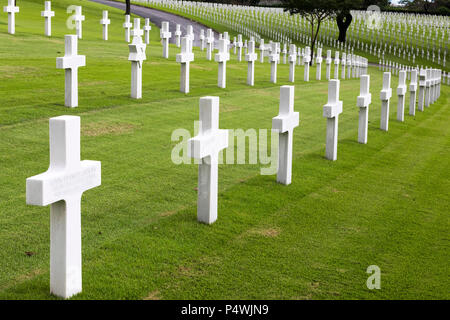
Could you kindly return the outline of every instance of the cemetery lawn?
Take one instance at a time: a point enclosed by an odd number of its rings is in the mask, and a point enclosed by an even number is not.
[[[270,83],[270,64],[256,62],[255,87],[246,86],[247,63],[238,63],[233,53],[227,70],[227,89],[217,89],[217,63],[205,59],[206,53],[194,48],[195,60],[191,65],[191,94],[185,95],[178,91],[180,66],[174,61],[179,49],[171,45],[170,60],[162,60],[158,29],[153,26],[143,70],[143,100],[129,99],[131,65],[122,27],[123,12],[91,2],[62,0],[51,4],[57,15],[53,20],[51,38],[44,37],[43,1],[22,0],[16,20],[16,36],[7,34],[7,14],[0,16],[0,299],[56,299],[49,291],[49,207],[26,206],[25,201],[25,179],[46,170],[49,162],[48,118],[65,114],[81,116],[81,159],[102,161],[102,186],[85,192],[82,203],[83,292],[72,299],[449,299],[449,216],[450,164],[449,87],[443,84],[440,100],[414,117],[406,115],[404,123],[396,122],[397,98],[395,92],[399,77],[393,76],[389,132],[379,131],[381,71],[370,67],[372,102],[369,113],[368,145],[357,144],[359,79],[342,80],[340,96],[344,105],[339,124],[338,161],[332,162],[324,159],[326,119],[322,117],[322,107],[327,101],[327,80],[303,82],[303,67],[296,67],[295,110],[300,112],[300,126],[294,130],[293,183],[287,187],[276,183],[276,176],[260,176],[260,165],[219,165],[219,221],[209,226],[196,222],[197,165],[172,164],[171,153],[178,141],[171,141],[172,131],[183,127],[193,133],[194,121],[198,119],[198,97],[209,95],[220,97],[220,127],[226,129],[271,129],[271,118],[278,114],[279,86],[288,84],[288,65],[279,64],[277,85]],[[55,68],[55,57],[64,55],[64,34],[73,32],[65,27],[66,7],[71,4],[81,4],[86,17],[78,53],[86,55],[87,66],[79,69],[79,108],[64,108],[64,72]],[[368,265],[378,265],[381,270],[381,290],[369,290],[366,286]],[[108,42],[101,41],[101,12],[108,9],[111,21]],[[310,69],[311,79],[315,78],[315,66]]]

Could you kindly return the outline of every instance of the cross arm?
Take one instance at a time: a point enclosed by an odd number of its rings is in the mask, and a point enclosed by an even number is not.
[[[98,161],[85,160],[80,162],[80,165],[69,170],[65,169],[50,169],[44,173],[26,179],[26,203],[31,205],[44,206],[51,204],[64,199],[72,195],[82,194],[85,191],[98,186],[101,184],[101,163]]]

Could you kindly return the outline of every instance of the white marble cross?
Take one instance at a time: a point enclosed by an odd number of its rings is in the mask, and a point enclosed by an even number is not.
[[[100,24],[102,24],[103,28],[103,40],[107,41],[108,39],[108,25],[111,23],[109,18],[108,17],[108,12],[107,10],[103,10],[102,15],[102,19],[100,20]]]
[[[424,110],[425,98],[426,78],[427,78],[425,70],[421,69],[419,75],[419,89],[418,106],[418,110],[423,112]]]
[[[334,64],[335,66],[334,73],[334,77],[335,79],[339,79],[339,66],[340,62],[339,55],[339,51],[336,51],[335,54]]]
[[[254,86],[254,76],[255,60],[257,60],[257,54],[255,51],[255,41],[251,40],[250,40],[248,44],[248,52],[245,57],[246,61],[248,61],[247,83],[248,85],[253,86]]]
[[[317,48],[316,66],[316,80],[321,80],[321,67],[323,59],[322,56],[322,48],[319,47],[320,48]]]
[[[265,48],[264,39],[260,39],[260,43],[259,47],[260,53],[260,63],[264,63],[264,56]]]
[[[145,18],[145,23],[143,28],[144,32],[144,41],[146,45],[150,44],[150,33],[151,29],[152,29],[150,24],[150,20],[149,18]]]
[[[76,26],[76,32],[79,39],[82,39],[82,23],[85,19],[85,17],[86,16],[82,15],[82,7],[80,6],[76,6],[75,10],[75,14],[73,18],[75,22]]]
[[[343,108],[343,102],[339,100],[340,80],[333,79],[329,81],[328,94],[328,100],[327,104],[323,108],[323,117],[327,118],[326,148],[326,157],[327,159],[335,161],[337,158],[338,120],[339,116],[342,112]]]
[[[389,109],[390,99],[392,95],[391,82],[391,73],[389,72],[384,72],[383,74],[383,78],[382,89],[380,93],[381,105],[381,109],[380,128],[381,130],[388,131],[389,119]]]
[[[212,30],[213,29],[207,29],[207,34],[206,38],[207,50],[206,57],[208,61],[211,61],[212,59],[212,55],[214,48],[214,34]]]
[[[331,78],[331,61],[332,63],[331,52],[332,54],[331,50],[327,50],[326,65],[326,80],[330,80]]]
[[[410,93],[410,97],[409,114],[410,115],[414,116],[415,114],[416,102],[417,82],[417,71],[418,70],[415,69],[411,70],[411,80],[409,88]]]
[[[170,31],[169,30],[169,22],[163,20],[162,25],[160,32],[160,36],[162,40],[163,48],[163,58],[169,59],[169,39],[170,39],[172,35]]]
[[[289,51],[289,58],[288,56],[289,64],[289,81],[291,82],[295,82],[295,69],[297,57],[296,54],[296,45],[294,44],[290,44]]]
[[[272,130],[278,131],[279,135],[278,167],[277,176],[277,182],[287,185],[291,184],[292,176],[292,160],[293,138],[293,129],[299,125],[299,113],[294,111],[294,86],[280,86],[280,95],[279,114],[272,119]]]
[[[200,37],[199,35],[201,47],[201,51],[204,51],[205,47],[206,41],[204,30],[205,29],[201,29],[200,32]]]
[[[11,34],[15,34],[15,14],[19,12],[19,7],[17,6],[15,6],[15,0],[8,0],[8,5],[6,6],[4,6],[4,12],[7,12],[8,14],[8,33]]]
[[[357,98],[357,105],[359,108],[359,115],[358,138],[358,142],[363,144],[367,144],[368,121],[369,105],[371,104],[370,83],[370,75],[362,75],[360,81],[360,94]]]
[[[230,55],[228,51],[228,43],[229,41],[225,39],[221,39],[220,41],[219,39],[219,51],[215,56],[215,61],[218,62],[218,87],[222,88],[226,88],[226,64],[228,60],[229,62],[230,56]]]
[[[341,66],[342,64],[341,79],[345,79],[346,77],[346,73],[345,75],[346,69],[346,60],[347,62],[346,54],[344,51],[342,54]]]
[[[218,167],[219,152],[228,147],[228,130],[219,129],[219,97],[211,97],[210,96],[200,98],[200,130],[198,135],[189,140],[188,155],[193,158],[201,160],[198,173],[198,188],[197,219],[201,222],[211,224],[217,220]]]
[[[50,148],[50,165],[48,170],[44,173],[26,179],[26,203],[30,205],[44,206],[51,205],[50,214],[50,292],[62,298],[68,298],[82,291],[81,218],[81,198],[83,193],[88,190],[101,185],[101,162],[86,160],[80,162],[80,116],[61,116],[50,119],[49,124]]]
[[[403,122],[404,120],[404,116],[405,98],[405,94],[407,89],[406,84],[406,71],[402,70],[399,74],[399,83],[397,89],[398,102],[397,111],[397,120]]]
[[[309,80],[309,73],[311,58],[311,54],[310,47],[306,47],[305,50],[303,58],[304,68],[304,81],[308,82]]]
[[[55,16],[55,12],[51,10],[51,1],[45,1],[45,10],[43,11],[41,11],[41,16],[44,17],[45,17],[45,35],[47,36],[51,36],[51,18]]]
[[[195,35],[194,34],[192,25],[189,25],[187,26],[186,37],[188,37],[191,41],[193,43],[195,39]]]
[[[175,42],[177,47],[180,47],[181,45],[181,34],[182,36],[181,28],[180,24],[176,24],[176,30],[174,34],[175,36]]]
[[[283,64],[286,64],[287,62],[287,46],[285,42],[283,45],[282,55],[283,53]]]
[[[242,61],[242,52],[243,48],[242,35],[240,34],[238,34],[237,43],[236,41],[236,46],[238,50],[237,55],[237,61]]]
[[[73,35],[65,35],[65,57],[56,57],[56,68],[61,69],[65,69],[65,106],[70,107],[78,107],[78,68],[86,65],[86,59],[84,55],[78,55],[78,49],[77,36]]]
[[[194,55],[192,51],[192,41],[191,37],[186,36],[181,39],[181,53],[176,55],[176,61],[181,64],[180,81],[180,91],[186,94],[189,93],[190,87],[189,83],[190,77],[190,62],[194,61]]]
[[[146,44],[142,40],[143,30],[140,29],[140,19],[135,17],[134,22],[134,28],[132,31],[133,39],[132,43],[128,45],[129,47],[129,56],[128,60],[132,62],[131,77],[131,98],[138,99],[142,99],[142,63],[146,58]]]
[[[348,54],[347,59],[347,76],[350,80],[351,79],[352,73],[352,54]]]
[[[277,81],[277,66],[279,62],[280,58],[278,51],[278,49],[279,43],[275,42],[273,42],[272,45],[272,51],[270,55],[269,56],[269,61],[271,64],[271,77],[270,81],[273,83],[276,83]]]
[[[123,23],[123,27],[125,30],[125,40],[128,44],[131,40],[131,33],[132,23],[130,21],[130,15],[126,14],[128,15],[125,15],[125,22]]]
[[[431,87],[432,81],[432,70],[429,68],[427,68],[426,71],[426,78],[425,97],[425,107],[429,107],[430,105]]]

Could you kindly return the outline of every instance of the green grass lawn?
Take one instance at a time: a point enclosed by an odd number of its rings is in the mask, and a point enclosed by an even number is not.
[[[227,90],[217,88],[217,63],[205,59],[206,53],[195,48],[195,60],[191,65],[191,94],[179,93],[179,65],[175,61],[176,47],[171,47],[169,60],[162,59],[158,28],[153,27],[143,71],[143,100],[129,99],[131,66],[122,28],[123,12],[110,8],[110,41],[101,41],[101,11],[106,7],[86,1],[54,1],[53,38],[44,37],[43,1],[20,1],[15,36],[7,34],[7,15],[0,16],[0,299],[56,299],[49,292],[49,208],[25,205],[25,178],[46,171],[49,163],[48,118],[64,114],[81,115],[81,158],[102,161],[102,186],[85,192],[82,204],[83,292],[73,299],[424,299],[449,298],[449,235],[450,141],[448,86],[443,85],[441,99],[414,117],[406,115],[403,123],[395,121],[397,97],[391,99],[391,120],[388,132],[379,131],[381,72],[374,68],[369,69],[373,102],[370,108],[368,145],[357,144],[359,79],[342,80],[340,94],[345,106],[339,125],[338,161],[325,160],[326,119],[322,117],[322,107],[327,101],[327,80],[303,82],[303,67],[296,67],[295,110],[300,112],[300,126],[294,130],[293,183],[289,186],[277,185],[275,176],[260,176],[260,165],[219,165],[219,219],[211,226],[196,223],[197,165],[173,165],[170,155],[177,141],[171,141],[171,133],[178,128],[186,128],[193,134],[200,96],[220,96],[220,127],[226,129],[271,128],[271,119],[278,114],[279,86],[288,83],[288,66],[279,64],[278,85],[270,83],[270,64],[256,62],[255,87],[246,86],[247,63],[237,63],[234,54],[228,66]],[[66,6],[80,2],[87,20],[83,25],[83,39],[79,41],[79,54],[86,54],[87,66],[79,69],[79,108],[64,108],[64,72],[55,68],[55,57],[64,55],[64,34],[75,32],[65,28]],[[366,286],[368,265],[378,265],[381,270],[381,290],[369,290]],[[392,77],[394,92],[399,78]],[[315,66],[309,73],[315,79]]]

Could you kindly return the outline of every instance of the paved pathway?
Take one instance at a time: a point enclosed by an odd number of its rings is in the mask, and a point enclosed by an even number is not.
[[[131,4],[131,12],[144,18],[150,18],[150,21],[158,27],[161,28],[162,22],[167,20],[169,23],[169,28],[171,33],[172,31],[172,36],[169,43],[175,43],[175,36],[176,24],[180,24],[182,36],[186,34],[188,25],[192,25],[195,38],[193,45],[199,47],[200,47],[200,30],[203,29],[206,37],[207,27],[195,21],[177,15],[154,9]],[[91,1],[106,5],[120,9],[125,10],[125,3],[118,2],[109,0],[91,0]],[[218,45],[218,33],[213,30],[215,39],[216,39],[215,47],[219,46]],[[143,25],[143,21],[141,21],[141,26]]]

